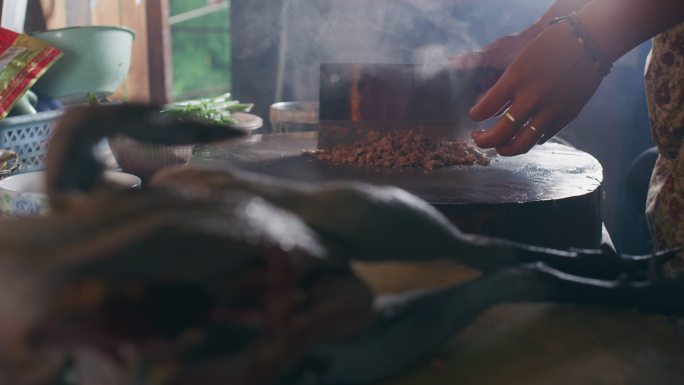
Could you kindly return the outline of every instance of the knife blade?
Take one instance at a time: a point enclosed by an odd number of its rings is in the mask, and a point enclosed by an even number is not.
[[[318,147],[323,149],[354,141],[370,130],[391,130],[422,129],[426,134],[447,137],[456,137],[477,125],[468,118],[468,111],[481,93],[494,83],[501,73],[500,69],[484,68],[460,70],[450,68],[446,65],[394,64],[376,63],[366,64],[354,63],[322,63],[320,67],[320,126]]]

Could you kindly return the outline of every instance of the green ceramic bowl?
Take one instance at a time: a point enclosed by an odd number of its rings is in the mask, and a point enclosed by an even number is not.
[[[34,89],[42,94],[65,101],[83,101],[88,93],[92,93],[100,98],[111,95],[127,76],[130,66],[133,41],[135,37],[135,32],[128,28],[109,26],[84,26],[51,30],[33,33],[34,37],[48,42],[63,51],[64,56],[51,67],[35,84]]]

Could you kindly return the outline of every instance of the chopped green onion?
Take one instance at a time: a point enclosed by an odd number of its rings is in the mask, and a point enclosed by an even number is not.
[[[230,125],[239,124],[238,120],[230,115],[235,112],[249,112],[254,105],[250,103],[241,103],[237,100],[232,100],[230,92],[218,97],[202,99],[192,100],[170,104],[164,106],[162,112],[174,115],[180,119],[191,119],[208,120],[216,123]]]

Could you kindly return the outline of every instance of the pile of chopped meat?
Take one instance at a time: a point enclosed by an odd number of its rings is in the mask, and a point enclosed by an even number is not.
[[[455,165],[471,165],[475,164],[486,165],[490,164],[490,159],[472,144],[462,140],[450,140],[429,136],[418,130],[410,130],[408,131],[370,131],[367,136],[351,144],[337,146],[330,149],[306,153],[321,160],[328,161],[338,164],[350,164],[376,167],[381,168],[396,168],[419,167],[428,170]]]

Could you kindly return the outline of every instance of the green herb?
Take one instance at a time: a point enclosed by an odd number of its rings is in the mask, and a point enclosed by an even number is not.
[[[237,100],[232,99],[229,92],[219,97],[186,101],[166,105],[162,110],[163,113],[171,114],[181,119],[186,119],[207,120],[221,124],[234,125],[240,122],[231,115],[235,112],[249,112],[254,105],[250,103],[241,103]]]
[[[88,92],[86,95],[86,99],[89,105],[92,106],[99,105],[99,101],[97,97],[94,93]]]

